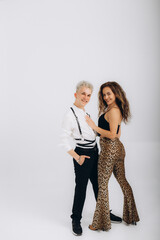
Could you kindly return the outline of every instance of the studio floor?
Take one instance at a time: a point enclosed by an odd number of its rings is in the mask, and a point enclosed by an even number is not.
[[[24,176],[27,168],[21,169],[21,174],[11,182],[11,175],[6,177],[3,170],[7,169],[5,165],[1,166],[1,177],[0,218],[0,239],[5,240],[49,240],[53,239],[62,240],[67,240],[78,239],[72,233],[70,216],[72,204],[74,188],[74,177],[72,165],[67,163],[64,167],[65,171],[57,172],[54,176],[54,181],[50,183],[34,181],[24,181]],[[111,230],[107,232],[99,231],[94,232],[88,229],[88,225],[91,223],[95,206],[91,184],[88,185],[87,194],[82,220],[83,234],[79,239],[93,240],[97,238],[101,240],[106,239],[113,240],[117,239],[122,240],[158,240],[160,232],[159,227],[159,187],[158,175],[159,143],[151,144],[147,143],[143,144],[134,144],[134,148],[131,148],[131,145],[125,147],[131,150],[127,154],[129,160],[126,164],[127,175],[135,196],[136,202],[140,217],[140,221],[137,226],[127,225],[123,222],[120,224],[112,224]],[[119,186],[112,175],[109,183],[110,201],[110,207],[114,213],[122,217],[123,207],[123,195]],[[134,159],[140,163],[135,166]],[[57,175],[61,176],[59,182],[57,179]],[[136,167],[137,171],[133,171]],[[152,146],[152,149],[147,146]],[[4,178],[9,181],[4,180]]]

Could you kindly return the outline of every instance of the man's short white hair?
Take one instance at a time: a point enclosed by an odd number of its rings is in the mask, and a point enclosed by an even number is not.
[[[93,91],[93,85],[87,81],[81,81],[77,84],[76,89],[76,93],[81,87],[85,87],[91,89],[92,93]]]

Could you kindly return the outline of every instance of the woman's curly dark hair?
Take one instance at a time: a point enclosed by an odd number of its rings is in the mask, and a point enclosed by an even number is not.
[[[122,119],[126,124],[131,116],[130,110],[129,103],[126,97],[126,94],[120,85],[116,82],[110,82],[110,81],[101,85],[98,95],[99,101],[99,105],[98,107],[99,111],[99,115],[100,115],[105,112],[107,107],[108,107],[107,103],[104,101],[103,96],[103,90],[105,87],[109,87],[112,91],[114,94],[116,98],[116,103],[118,106],[121,112],[122,116]]]

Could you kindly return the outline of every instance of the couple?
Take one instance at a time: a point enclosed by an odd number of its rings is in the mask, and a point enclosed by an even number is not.
[[[139,217],[137,211],[132,190],[125,177],[124,159],[125,155],[124,147],[119,138],[121,134],[121,121],[127,122],[130,116],[129,104],[124,91],[118,83],[114,82],[107,82],[101,85],[99,92],[99,115],[98,126],[96,125],[85,111],[85,106],[90,100],[94,86],[88,82],[82,81],[76,86],[75,102],[64,117],[62,125],[63,134],[62,135],[62,144],[68,153],[72,156],[73,160],[75,176],[75,190],[74,199],[71,218],[72,218],[72,226],[73,234],[78,235],[82,235],[82,229],[81,224],[82,212],[85,200],[88,181],[90,179],[93,189],[96,201],[97,201],[92,224],[88,226],[92,230],[103,230],[108,231],[111,227],[111,222],[122,222],[121,218],[112,214],[109,208],[108,185],[109,178],[113,172],[123,192],[124,196],[123,221],[129,224],[135,224],[139,221]],[[98,157],[98,150],[96,140],[96,134],[100,136],[100,154]],[[70,137],[74,139],[77,147],[73,150],[70,144]]]

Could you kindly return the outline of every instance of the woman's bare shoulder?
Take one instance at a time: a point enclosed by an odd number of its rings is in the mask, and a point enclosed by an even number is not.
[[[120,109],[117,107],[113,107],[108,113],[108,119],[118,118],[120,122],[122,119],[122,117]]]
[[[120,114],[121,113],[119,108],[117,107],[113,107],[108,113],[108,114],[112,114],[112,115],[116,114]]]

